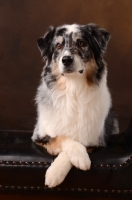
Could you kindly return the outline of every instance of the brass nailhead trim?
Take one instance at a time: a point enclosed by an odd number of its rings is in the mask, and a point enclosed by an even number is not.
[[[0,184],[0,189],[4,189],[4,187],[7,191],[9,189],[14,190],[18,190],[16,189],[20,190],[21,189],[26,190],[30,189],[33,190],[37,189],[38,190],[46,190],[44,191],[49,190],[47,191],[57,190],[58,192],[61,191],[67,191],[70,189],[66,188],[65,189],[61,188],[53,188],[49,189],[48,187],[42,187],[38,186],[36,187],[32,186],[30,187],[26,186],[20,187],[22,186],[5,186],[5,187],[1,185]],[[90,190],[86,188],[77,188],[79,189],[75,188],[71,188],[72,193],[73,192],[75,191],[82,192],[90,192],[94,193],[92,192],[96,193],[94,192],[101,193],[99,192],[110,193],[120,193],[118,194],[124,193],[124,194],[128,193],[132,193],[132,190],[109,190],[105,189],[107,190],[94,189],[90,189]]]

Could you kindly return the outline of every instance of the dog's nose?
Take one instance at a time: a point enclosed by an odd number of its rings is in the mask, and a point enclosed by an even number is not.
[[[73,57],[71,56],[64,56],[62,59],[62,63],[66,66],[70,66],[71,65],[73,61]]]

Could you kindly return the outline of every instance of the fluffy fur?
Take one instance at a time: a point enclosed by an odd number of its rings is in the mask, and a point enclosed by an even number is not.
[[[41,83],[38,89],[36,99],[38,115],[36,126],[33,134],[32,139],[46,148],[48,152],[54,155],[58,155],[58,156],[46,172],[46,177],[45,184],[51,187],[53,187],[61,183],[73,165],[78,168],[85,170],[90,169],[91,162],[87,153],[86,147],[97,146],[105,146],[109,135],[112,134],[118,133],[118,122],[114,115],[112,108],[111,97],[107,85],[107,69],[106,64],[103,59],[104,52],[105,52],[110,35],[106,30],[98,27],[94,24],[82,25],[75,24],[71,25],[64,25],[56,28],[50,27],[47,33],[42,38],[38,39],[38,46],[41,52],[42,57],[44,58],[45,64],[42,74]]]

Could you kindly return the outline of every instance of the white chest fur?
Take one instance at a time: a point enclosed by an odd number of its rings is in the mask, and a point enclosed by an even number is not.
[[[42,136],[48,135],[52,137],[56,137],[58,135],[65,135],[69,136],[73,139],[78,141],[85,146],[90,146],[99,145],[99,138],[103,135],[104,131],[104,122],[109,110],[111,104],[111,100],[109,92],[106,83],[106,74],[104,74],[102,79],[99,85],[93,86],[88,86],[84,80],[79,78],[76,76],[71,78],[67,78],[66,84],[66,88],[61,91],[55,88],[51,93],[49,106],[41,103],[39,107],[39,116],[38,120],[39,134]]]

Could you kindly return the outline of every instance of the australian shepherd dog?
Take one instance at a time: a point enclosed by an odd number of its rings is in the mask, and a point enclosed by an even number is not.
[[[59,184],[64,180],[70,169],[74,166],[82,170],[90,169],[91,162],[86,147],[105,146],[109,135],[118,133],[118,122],[113,112],[112,105],[111,96],[107,86],[107,69],[106,64],[103,58],[108,42],[110,38],[110,34],[104,29],[100,28],[96,25],[91,23],[87,25],[80,25],[76,24],[59,26],[58,28],[50,27],[46,34],[37,41],[40,51],[45,63],[41,77],[41,82],[38,88],[36,98],[38,116],[32,139],[34,141],[46,148],[49,153],[57,156],[54,161],[48,169],[45,178],[45,184],[49,187],[54,187]]]

